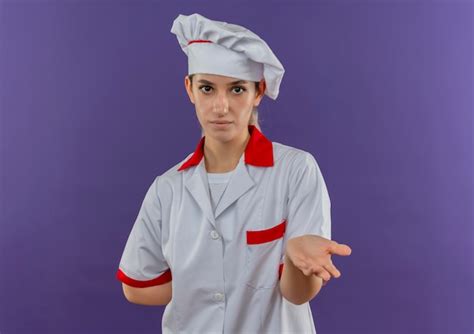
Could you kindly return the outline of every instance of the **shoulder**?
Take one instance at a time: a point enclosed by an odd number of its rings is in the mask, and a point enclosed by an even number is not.
[[[274,160],[275,165],[282,166],[286,166],[291,169],[297,169],[314,166],[314,167],[319,168],[318,164],[314,155],[311,153],[302,149],[294,147],[277,142],[272,142],[273,146]]]
[[[173,186],[177,184],[177,182],[182,182],[182,172],[178,171],[179,167],[188,159],[189,159],[194,152],[188,154],[185,158],[155,177],[154,182],[153,182],[156,189],[157,193],[160,197],[164,195],[170,195],[170,192],[172,192]]]
[[[281,166],[281,169],[285,169],[285,175],[287,175],[289,187],[295,191],[311,191],[310,189],[323,189],[324,195],[329,203],[329,196],[327,190],[326,182],[320,167],[314,155],[310,152],[301,149],[278,143],[274,143],[275,161],[275,166]]]
[[[171,167],[167,170],[163,172],[160,176],[163,180],[171,180],[175,178],[180,176],[183,172],[178,171],[179,167],[185,162],[192,156],[194,152],[190,152],[187,156]]]

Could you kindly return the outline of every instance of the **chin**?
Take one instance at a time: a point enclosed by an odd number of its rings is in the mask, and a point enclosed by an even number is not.
[[[227,142],[232,140],[233,138],[234,140],[235,135],[234,131],[223,131],[209,130],[211,131],[206,132],[216,140],[223,142]]]

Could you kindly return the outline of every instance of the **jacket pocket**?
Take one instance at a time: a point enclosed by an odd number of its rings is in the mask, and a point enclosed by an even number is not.
[[[267,229],[259,230],[246,230],[246,284],[251,287],[257,289],[274,287],[277,283],[279,278],[280,261],[283,249],[283,238],[286,228],[286,220],[282,220],[280,223]]]

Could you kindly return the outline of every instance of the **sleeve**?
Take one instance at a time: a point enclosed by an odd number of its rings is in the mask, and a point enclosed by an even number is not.
[[[331,240],[331,220],[330,211],[331,205],[329,196],[326,185],[319,167],[313,155],[308,152],[304,152],[304,154],[297,156],[293,162],[289,177],[289,190],[287,202],[287,224],[285,234],[285,246],[288,239],[308,234],[318,235]]]
[[[148,287],[163,284],[171,281],[171,272],[162,252],[161,213],[161,205],[157,191],[158,181],[159,177],[156,177],[146,194],[125,246],[116,275],[117,279],[128,285],[135,287]]]

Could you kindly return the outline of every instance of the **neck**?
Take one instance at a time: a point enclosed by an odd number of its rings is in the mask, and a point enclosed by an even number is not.
[[[204,154],[206,170],[211,173],[222,173],[229,172],[235,169],[245,149],[250,138],[250,133],[246,130],[242,136],[231,141],[225,143],[214,140],[210,136],[206,136],[204,144]]]

